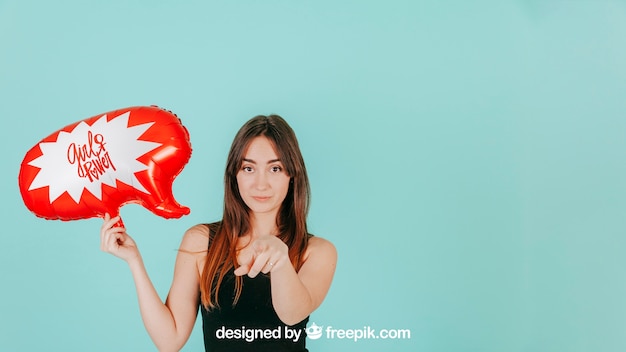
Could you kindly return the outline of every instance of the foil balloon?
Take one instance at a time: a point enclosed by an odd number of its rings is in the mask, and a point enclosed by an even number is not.
[[[139,106],[117,110],[94,116],[67,126],[44,138],[26,153],[19,172],[19,187],[25,205],[37,216],[48,219],[72,220],[103,216],[107,213],[116,216],[123,205],[130,203],[138,203],[159,216],[166,218],[177,218],[190,213],[189,208],[180,205],[173,197],[172,184],[175,178],[182,170],[191,156],[189,133],[175,114],[155,106]]]

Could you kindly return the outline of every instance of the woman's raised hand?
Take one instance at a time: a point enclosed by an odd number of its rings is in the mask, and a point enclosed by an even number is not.
[[[113,218],[107,213],[104,218],[100,233],[101,241],[101,250],[114,255],[128,262],[139,257],[139,252],[135,242],[126,232],[126,229],[122,227],[115,227],[115,225],[120,219],[119,215]]]
[[[253,278],[260,272],[267,274],[273,270],[277,270],[285,265],[291,265],[288,254],[288,248],[286,244],[276,236],[269,235],[265,236],[261,236],[252,241],[249,245],[242,249],[238,255],[238,261],[240,265],[233,273],[238,276],[247,275]]]

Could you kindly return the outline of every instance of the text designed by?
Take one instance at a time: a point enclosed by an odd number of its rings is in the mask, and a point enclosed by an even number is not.
[[[291,328],[287,326],[273,328],[247,328],[243,326],[240,328],[228,328],[223,326],[215,331],[216,338],[221,339],[240,339],[248,342],[252,342],[256,340],[266,339],[272,339],[276,340],[283,339],[289,340],[295,342],[299,341],[302,336],[303,330],[296,328]]]

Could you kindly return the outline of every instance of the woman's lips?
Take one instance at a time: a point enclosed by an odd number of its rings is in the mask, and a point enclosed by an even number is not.
[[[253,196],[252,198],[256,200],[256,201],[263,202],[268,200],[272,197],[267,196],[263,197],[259,196]]]

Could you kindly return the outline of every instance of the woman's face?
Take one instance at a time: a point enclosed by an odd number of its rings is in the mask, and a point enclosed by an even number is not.
[[[253,139],[250,143],[245,153],[241,168],[237,174],[237,181],[241,197],[245,203],[253,213],[257,214],[268,213],[276,215],[288,192],[291,177],[287,174],[283,164],[276,154],[272,143],[265,136],[260,136]]]

